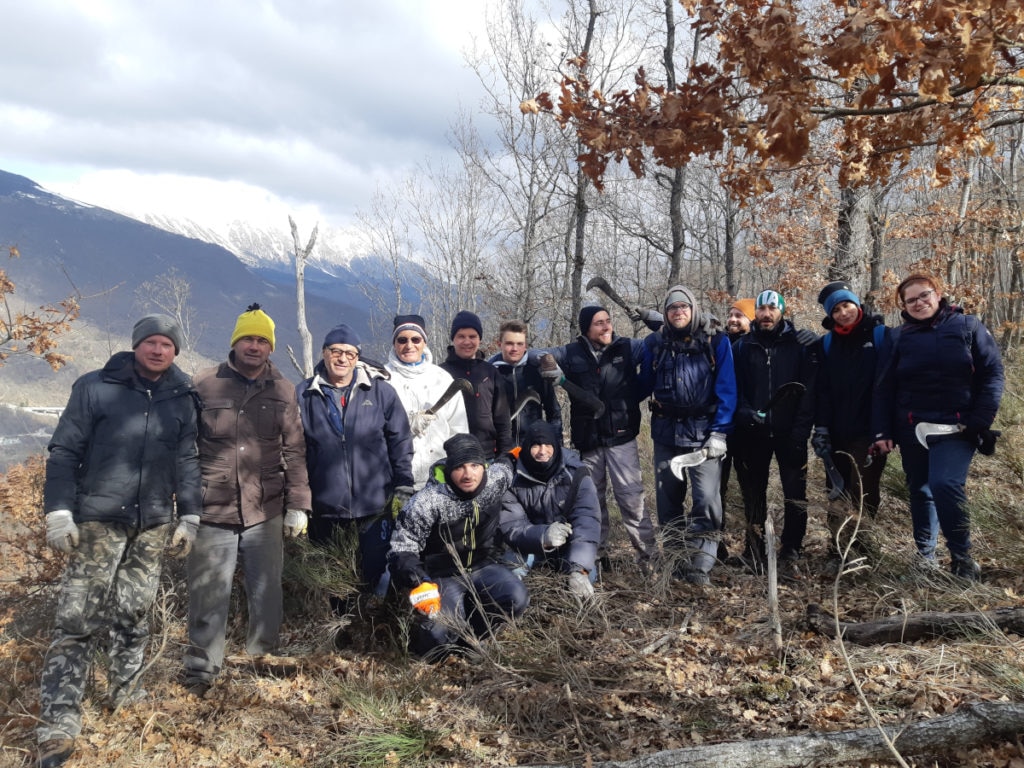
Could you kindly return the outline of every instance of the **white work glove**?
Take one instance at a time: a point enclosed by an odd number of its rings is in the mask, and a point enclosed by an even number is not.
[[[409,420],[411,433],[414,438],[422,435],[428,430],[430,426],[436,419],[438,415],[428,413],[424,411],[418,411],[410,415]]]
[[[186,515],[180,517],[178,525],[172,536],[170,547],[171,554],[178,559],[184,559],[190,552],[198,531],[200,520],[199,515]]]
[[[709,436],[704,446],[707,459],[716,459],[725,455],[727,451],[727,443],[725,434],[716,432],[712,432]]]
[[[53,549],[60,552],[69,553],[79,545],[79,530],[73,519],[72,511],[68,510],[57,510],[46,514],[45,518],[46,526],[46,542]]]
[[[563,381],[564,375],[562,370],[553,356],[549,353],[545,353],[540,357],[539,368],[540,375],[545,379],[549,380],[556,385]]]
[[[588,598],[594,595],[594,587],[589,578],[588,575],[579,571],[576,571],[568,575],[568,586],[570,593],[580,598]]]
[[[306,533],[308,525],[308,517],[304,510],[292,509],[286,511],[283,527],[285,538],[296,538]]]
[[[572,532],[572,526],[568,523],[557,522],[548,525],[542,535],[541,540],[542,548],[546,551],[554,550],[564,545],[567,541]]]

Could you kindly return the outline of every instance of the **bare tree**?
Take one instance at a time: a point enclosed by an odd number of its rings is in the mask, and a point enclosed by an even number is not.
[[[292,216],[288,218],[293,241],[295,260],[297,315],[297,327],[301,342],[303,359],[301,366],[298,361],[292,348],[288,346],[287,351],[292,364],[303,377],[309,377],[313,375],[313,347],[312,336],[308,328],[306,317],[304,276],[306,263],[315,244],[318,233],[318,225],[314,226],[305,248],[302,248],[297,226]]]
[[[135,290],[135,301],[142,311],[149,311],[154,308],[174,319],[181,330],[183,339],[183,358],[181,367],[190,373],[195,374],[199,363],[196,348],[206,328],[206,324],[198,320],[198,313],[191,300],[191,283],[177,268],[171,267],[168,271],[156,277],[152,280],[141,283]]]

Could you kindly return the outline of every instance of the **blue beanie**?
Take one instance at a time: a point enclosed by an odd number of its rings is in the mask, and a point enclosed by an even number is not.
[[[482,339],[483,333],[482,324],[479,317],[474,313],[467,310],[463,310],[458,312],[452,322],[450,332],[450,339],[453,339],[459,330],[467,328],[474,329]]]
[[[322,348],[326,348],[335,344],[347,344],[361,350],[361,341],[359,336],[354,329],[345,324],[340,324],[329,331],[325,337]]]
[[[861,304],[859,297],[853,291],[844,289],[840,289],[835,291],[828,295],[824,302],[824,309],[827,316],[831,316],[833,309],[840,303],[846,301],[852,302],[860,308]]]
[[[581,334],[586,335],[589,329],[595,315],[599,312],[608,312],[605,307],[598,305],[588,305],[582,307],[579,312],[578,321],[579,330]]]

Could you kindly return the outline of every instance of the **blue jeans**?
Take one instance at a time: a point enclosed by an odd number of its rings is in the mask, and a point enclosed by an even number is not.
[[[921,446],[911,431],[899,434],[899,444],[910,497],[910,508],[915,544],[923,557],[934,558],[940,527],[952,557],[956,559],[968,557],[971,547],[968,515],[966,509],[965,481],[976,447],[966,440],[950,437],[936,441],[927,449]]]
[[[692,495],[692,506],[689,514],[685,512],[687,480],[677,478],[670,469],[671,459],[685,451],[674,446],[654,443],[657,512],[659,524],[666,536],[666,546],[681,545],[685,536],[686,549],[690,550],[689,569],[708,573],[716,562],[719,534],[722,528],[723,511],[720,487],[721,459],[711,459],[686,470]]]
[[[440,616],[435,619],[418,614],[410,636],[410,650],[417,655],[439,660],[444,654],[445,647],[456,647],[464,642],[460,625],[467,621],[474,636],[481,638],[488,636],[498,626],[507,620],[521,615],[529,605],[529,597],[526,586],[505,564],[491,563],[472,571],[435,579],[440,591],[441,605]]]

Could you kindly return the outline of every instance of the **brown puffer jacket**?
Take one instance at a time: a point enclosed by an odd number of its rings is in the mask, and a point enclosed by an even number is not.
[[[311,510],[311,500],[305,460],[305,443],[293,385],[268,361],[266,371],[251,384],[227,363],[199,372],[194,384],[201,401],[198,447],[201,467],[204,523],[254,525],[280,515],[287,509]]]

